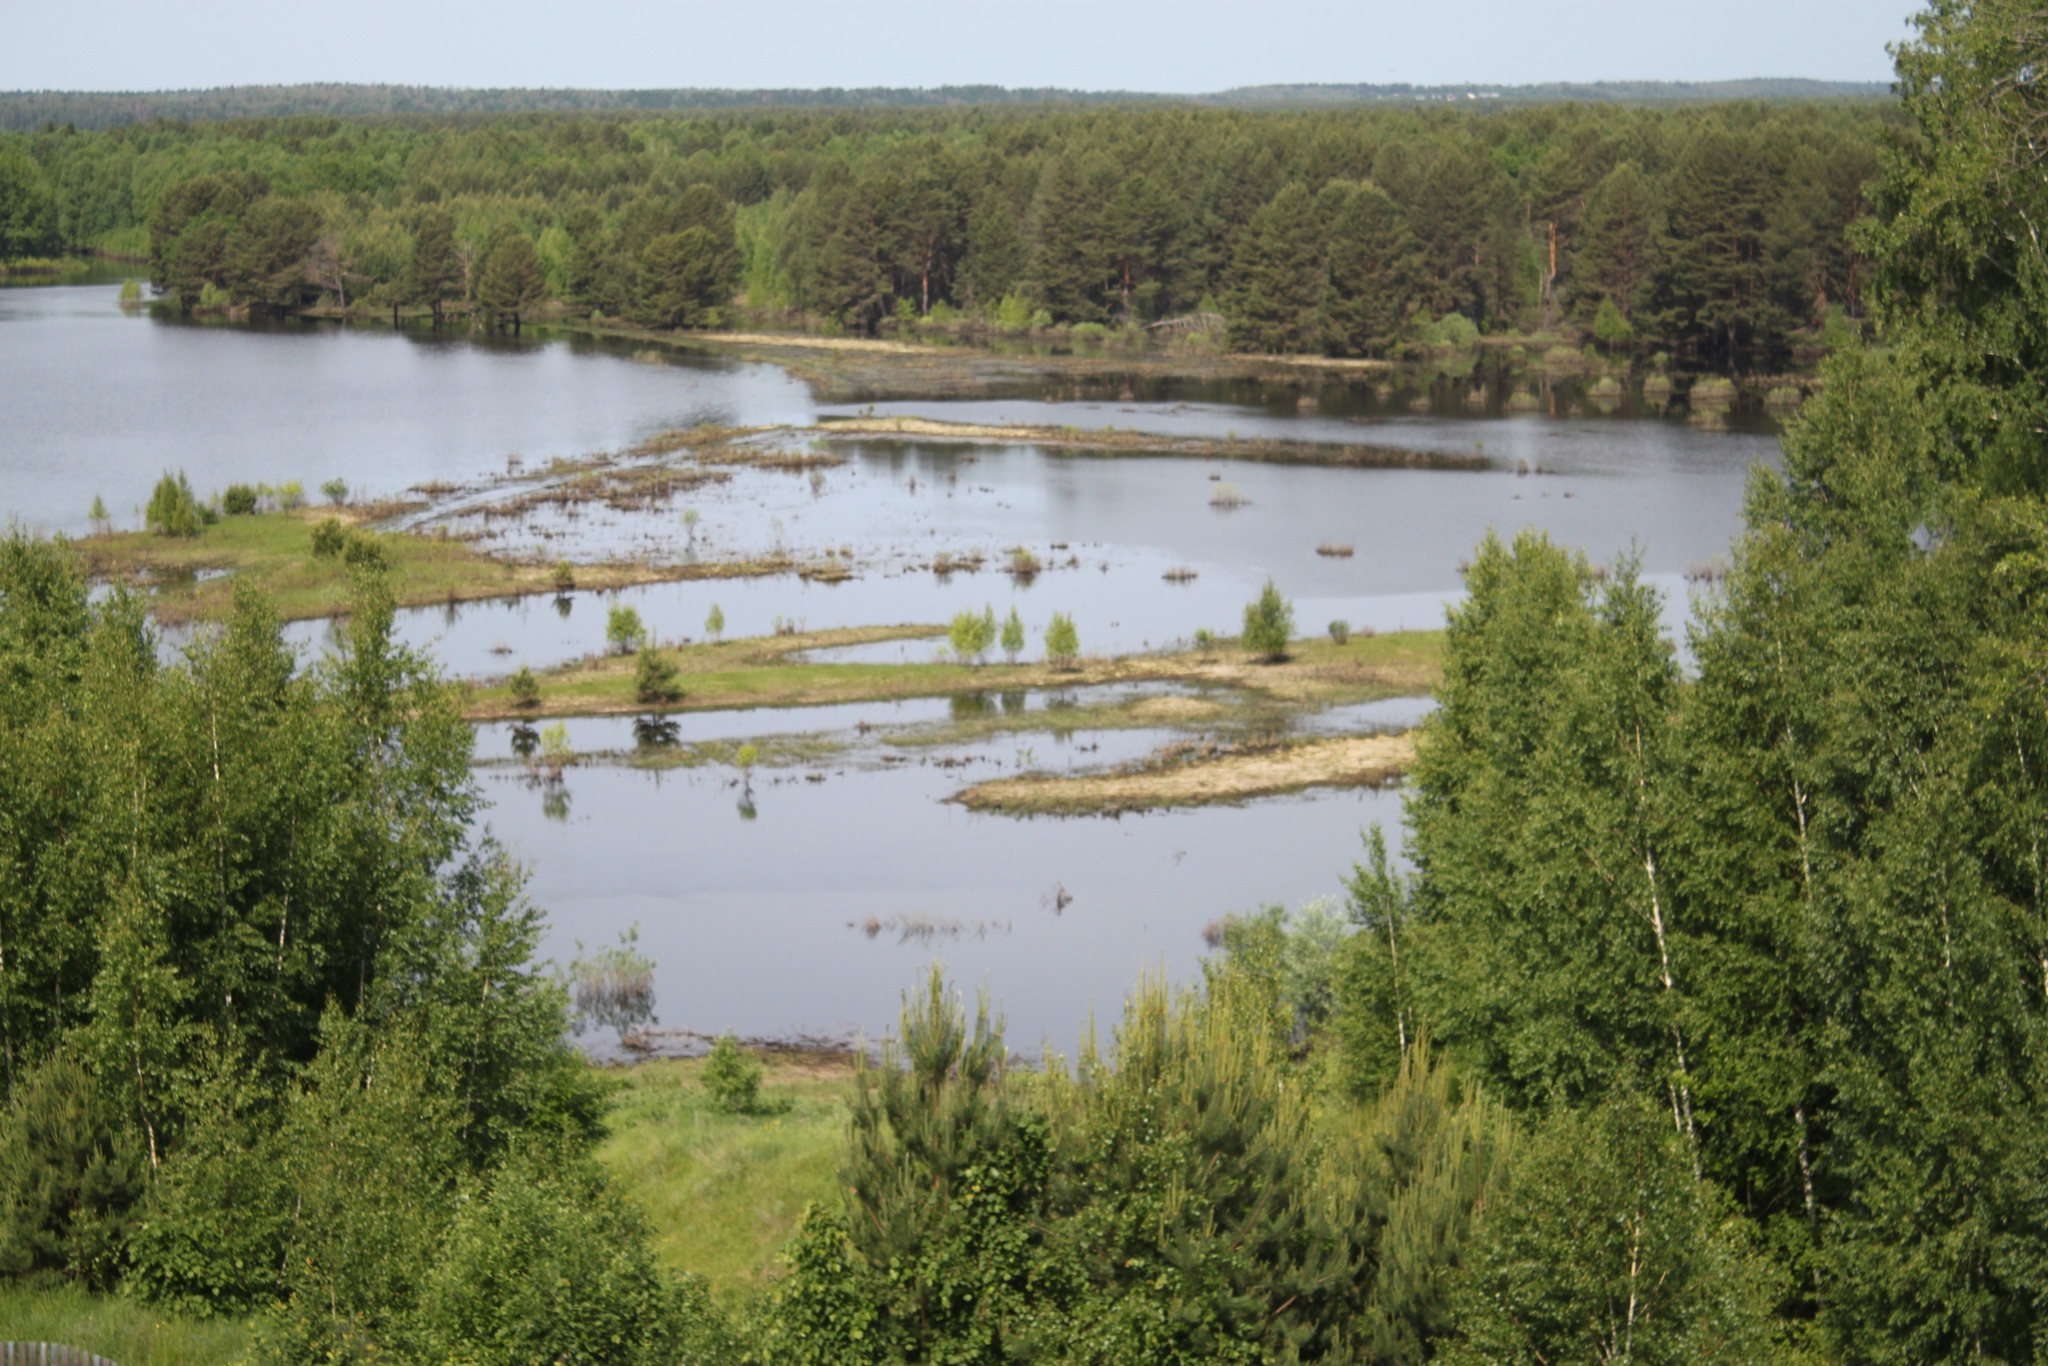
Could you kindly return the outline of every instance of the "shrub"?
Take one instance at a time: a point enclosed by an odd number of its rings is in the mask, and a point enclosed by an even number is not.
[[[146,525],[158,535],[189,537],[198,535],[204,522],[203,515],[185,474],[181,471],[174,476],[167,471],[157,482],[145,510]]]
[[[722,610],[717,604],[713,603],[707,616],[705,624],[706,632],[715,643],[721,638],[726,622]]]
[[[992,607],[987,607],[981,615],[968,611],[957,614],[950,624],[948,634],[949,644],[954,654],[963,661],[980,659],[996,640],[997,629]]]
[[[537,679],[529,665],[523,664],[509,679],[508,687],[514,703],[524,709],[538,706],[540,699],[540,689]]]
[[[572,1159],[566,1169],[537,1152],[501,1169],[486,1193],[465,1200],[422,1290],[417,1316],[417,1359],[462,1363],[466,1366],[524,1366],[536,1362],[587,1363],[591,1366],[662,1366],[719,1357],[717,1316],[700,1281],[672,1282],[658,1265],[645,1221],[592,1163]]]
[[[1015,292],[1003,296],[996,309],[995,324],[1000,330],[1012,332],[1025,331],[1032,325],[1031,310],[1028,300]]]
[[[1617,346],[1633,340],[1635,333],[1631,324],[1615,305],[1611,298],[1603,298],[1593,320],[1592,331],[1596,340],[1605,346]]]
[[[230,485],[222,496],[222,510],[227,515],[249,515],[256,512],[258,503],[258,494],[255,488],[246,484],[239,483]]]
[[[1047,329],[1053,325],[1053,318],[1049,311],[1041,308],[1036,310],[1031,314],[1028,325],[1031,330],[1036,331]]]
[[[573,567],[566,561],[557,561],[551,572],[551,581],[556,593],[565,594],[574,590],[576,583]]]
[[[1329,625],[1328,630],[1331,640],[1336,644],[1341,646],[1347,643],[1351,635],[1351,629],[1348,621],[1340,619],[1332,621]]]
[[[303,485],[298,481],[288,481],[276,487],[274,491],[278,507],[285,510],[294,510],[302,506],[304,502]]]
[[[321,520],[313,526],[311,533],[311,547],[313,555],[318,558],[332,558],[342,554],[349,535],[336,518],[330,517]]]
[[[1001,625],[1000,644],[1010,663],[1014,663],[1026,645],[1026,635],[1025,628],[1017,609],[1013,606]]]
[[[108,530],[109,516],[103,500],[100,495],[94,494],[88,517],[96,532],[103,533]]]
[[[332,504],[339,505],[346,502],[349,492],[348,485],[338,476],[320,485],[320,491]]]
[[[1273,581],[1269,579],[1256,600],[1245,608],[1242,643],[1246,649],[1270,661],[1277,661],[1283,658],[1293,634],[1294,623],[1292,606],[1280,593]]]
[[[628,605],[615,604],[609,608],[607,616],[606,636],[609,647],[616,653],[626,653],[642,647],[647,642],[647,632],[636,609]]]
[[[1106,337],[1108,330],[1104,325],[1093,322],[1084,322],[1073,325],[1069,334],[1076,340],[1089,341],[1098,341]]]
[[[559,782],[564,769],[574,762],[575,755],[570,743],[566,726],[558,721],[543,728],[540,736],[539,763],[551,782]]]
[[[759,1062],[743,1052],[735,1035],[728,1031],[717,1040],[707,1059],[702,1072],[703,1084],[715,1107],[730,1114],[751,1113],[759,1107],[758,1092],[763,1070]]]
[[[342,553],[343,560],[351,568],[379,571],[388,569],[388,560],[378,539],[367,533],[351,531],[344,534]]]
[[[1077,663],[1080,649],[1076,627],[1070,615],[1062,613],[1054,613],[1045,631],[1045,643],[1048,662],[1056,668],[1073,668]]]
[[[643,645],[638,652],[636,660],[635,686],[636,696],[640,702],[650,704],[664,703],[674,700],[678,694],[676,685],[678,674],[677,666],[652,645]]]
[[[1215,645],[1215,634],[1207,628],[1199,628],[1194,632],[1193,641],[1195,647],[1199,650],[1207,651]]]

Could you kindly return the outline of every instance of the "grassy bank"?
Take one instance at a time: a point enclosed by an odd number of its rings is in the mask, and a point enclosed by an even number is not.
[[[69,1287],[41,1289],[18,1283],[0,1284],[0,1341],[51,1342],[82,1348],[125,1366],[226,1366],[246,1359],[252,1337],[247,1322],[233,1319],[187,1320],[122,1297],[93,1295]]]
[[[631,655],[590,659],[537,674],[539,701],[522,707],[503,683],[474,688],[465,710],[471,720],[816,705],[1153,681],[1249,689],[1292,704],[1330,705],[1429,692],[1440,678],[1441,632],[1409,632],[1354,638],[1341,646],[1327,640],[1298,641],[1283,663],[1257,661],[1226,641],[1206,649],[1080,661],[1070,669],[1037,663],[971,665],[957,662],[808,663],[797,657],[805,650],[877,640],[934,638],[944,634],[938,626],[894,626],[681,646],[659,652],[677,671],[676,696],[652,706],[635,695],[637,664]]]
[[[767,1057],[760,1114],[732,1115],[713,1107],[698,1081],[701,1060],[647,1062],[618,1072],[623,1084],[611,1110],[611,1132],[598,1154],[647,1213],[656,1228],[658,1251],[670,1268],[705,1275],[722,1298],[756,1290],[777,1274],[776,1253],[794,1230],[805,1203],[835,1199],[844,1143],[852,1071],[847,1061]]]
[[[1485,457],[1388,446],[1295,440],[1179,437],[1139,431],[1024,424],[987,425],[939,421],[912,416],[892,417],[824,418],[817,430],[832,436],[905,437],[926,441],[1027,444],[1075,455],[1110,456],[1155,456],[1357,468],[1416,468],[1442,470],[1483,470],[1490,467]]]
[[[1239,750],[1205,745],[1174,745],[1142,763],[1104,773],[1073,776],[1025,775],[976,784],[953,798],[968,808],[1012,815],[1102,815],[1174,807],[1231,803],[1317,787],[1378,785],[1398,776],[1413,762],[1414,744],[1408,735],[1334,737]]]
[[[217,618],[227,613],[236,581],[252,581],[269,593],[284,619],[327,617],[346,608],[350,568],[342,555],[316,556],[312,531],[321,520],[338,515],[389,568],[393,591],[403,607],[550,592],[555,586],[551,566],[493,558],[458,538],[368,531],[362,525],[395,508],[373,509],[304,509],[221,518],[192,537],[163,536],[148,532],[119,532],[82,538],[75,543],[92,578],[127,582],[152,588],[152,611],[159,621],[171,624]],[[692,577],[734,577],[777,571],[787,564],[743,562],[681,565],[620,561],[574,566],[575,587],[598,590]]]

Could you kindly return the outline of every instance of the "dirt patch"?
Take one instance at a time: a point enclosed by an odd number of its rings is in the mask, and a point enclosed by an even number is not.
[[[1356,736],[1308,741],[1253,750],[1232,750],[1216,746],[1172,746],[1136,769],[1073,777],[1026,776],[996,780],[968,788],[952,799],[972,809],[1013,814],[1116,814],[1168,807],[1228,803],[1315,787],[1377,785],[1400,775],[1414,760],[1414,738],[1409,734],[1382,736]]]

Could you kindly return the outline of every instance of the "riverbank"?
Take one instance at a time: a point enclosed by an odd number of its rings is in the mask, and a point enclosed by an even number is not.
[[[916,416],[880,417],[823,417],[814,431],[833,437],[903,438],[956,443],[1032,445],[1066,454],[1097,456],[1149,456],[1362,468],[1403,468],[1476,471],[1491,468],[1485,457],[1380,445],[1283,440],[1188,438],[1139,431],[1028,424],[980,424],[940,421]]]

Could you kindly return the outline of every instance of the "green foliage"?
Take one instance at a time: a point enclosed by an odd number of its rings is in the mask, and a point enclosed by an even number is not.
[[[1611,298],[1602,298],[1593,320],[1592,331],[1596,340],[1608,347],[1621,346],[1633,340],[1635,333],[1627,318],[1621,314]]]
[[[545,274],[538,254],[531,239],[522,232],[513,232],[502,240],[484,260],[476,281],[476,302],[487,317],[496,322],[510,321],[516,330],[523,315],[544,297],[546,290]]]
[[[726,624],[724,614],[718,604],[713,603],[707,615],[705,626],[706,633],[715,642],[721,638]]]
[[[1245,608],[1241,642],[1246,649],[1268,660],[1276,661],[1284,658],[1293,634],[1294,623],[1292,605],[1282,596],[1274,583],[1269,578],[1257,599]]]
[[[155,534],[166,536],[196,536],[205,523],[206,518],[184,473],[180,471],[175,475],[167,472],[159,479],[145,508],[145,522]]]
[[[742,1051],[737,1037],[728,1032],[717,1038],[701,1073],[704,1087],[715,1107],[729,1113],[740,1114],[751,1113],[760,1107],[759,1090],[762,1073],[761,1065]]]
[[[606,630],[607,645],[616,653],[630,653],[647,643],[647,631],[637,610],[629,605],[615,603],[608,608]]]
[[[1028,299],[1018,293],[1009,293],[1002,296],[997,306],[995,314],[995,324],[1001,330],[1009,332],[1020,332],[1028,330],[1032,324],[1032,309]]]
[[[231,484],[221,496],[221,511],[227,515],[252,515],[257,509],[259,493],[252,485],[238,483]]]
[[[142,1304],[125,1295],[97,1295],[71,1287],[48,1287],[0,1283],[0,1318],[10,1341],[51,1342],[74,1346],[128,1366],[235,1366],[247,1359],[251,1336],[245,1322],[225,1319],[193,1320],[168,1315],[159,1307]]]
[[[100,1291],[113,1287],[125,1266],[133,1210],[145,1190],[147,1162],[133,1131],[89,1073],[72,1057],[61,1053],[47,1058],[14,1084],[10,1106],[0,1125],[0,1272],[20,1276],[33,1272],[54,1272],[79,1285]]]
[[[678,670],[675,662],[652,645],[643,645],[637,652],[635,670],[635,697],[641,703],[656,704],[672,702],[681,694],[677,686]]]
[[[1328,628],[1328,633],[1333,643],[1341,646],[1349,642],[1351,631],[1349,622],[1341,619],[1331,621]]]
[[[991,606],[979,614],[964,611],[956,615],[949,625],[948,642],[955,656],[964,662],[978,662],[997,640],[997,625]]]
[[[576,585],[573,566],[565,561],[557,561],[551,572],[551,582],[557,594],[565,594],[573,591]]]
[[[1027,643],[1025,627],[1018,610],[1013,606],[1003,621],[1000,634],[1000,646],[1013,665]]]
[[[88,514],[89,520],[97,530],[103,530],[108,526],[110,519],[105,503],[100,495],[95,494]]]
[[[11,145],[0,145],[0,262],[55,254],[61,247],[57,200],[39,163],[22,149]]]
[[[320,491],[328,500],[330,504],[339,505],[346,503],[349,493],[349,487],[343,479],[336,477],[320,484]]]
[[[508,689],[515,704],[523,708],[530,708],[538,705],[541,697],[541,691],[537,678],[528,664],[523,664],[508,680]]]
[[[1687,1140],[1673,1128],[1670,1114],[1623,1101],[1584,1114],[1566,1113],[1549,1120],[1516,1159],[1506,1190],[1489,1199],[1459,1298],[1458,1338],[1442,1358],[1450,1363],[1541,1363],[1568,1360],[1621,1360],[1646,1363],[1758,1363],[1783,1359],[1769,1312],[1782,1287],[1749,1247],[1749,1232],[1733,1219],[1726,1197],[1693,1174]]]
[[[1078,662],[1080,649],[1077,630],[1070,615],[1056,612],[1052,616],[1045,632],[1045,644],[1047,661],[1056,668],[1071,668]]]
[[[657,1266],[644,1219],[599,1172],[577,1156],[534,1151],[505,1166],[483,1189],[467,1192],[423,1288],[407,1336],[418,1359],[496,1366],[522,1366],[534,1362],[573,1362],[604,1366],[662,1366],[727,1359],[727,1334],[700,1281],[674,1282]]]
[[[326,517],[315,523],[310,532],[310,546],[312,554],[317,558],[336,558],[342,556],[351,536],[336,517]]]
[[[429,304],[437,323],[442,319],[445,301],[457,294],[464,277],[455,236],[456,226],[454,218],[442,209],[428,209],[421,212],[414,226],[411,249],[397,292],[408,302]]]

